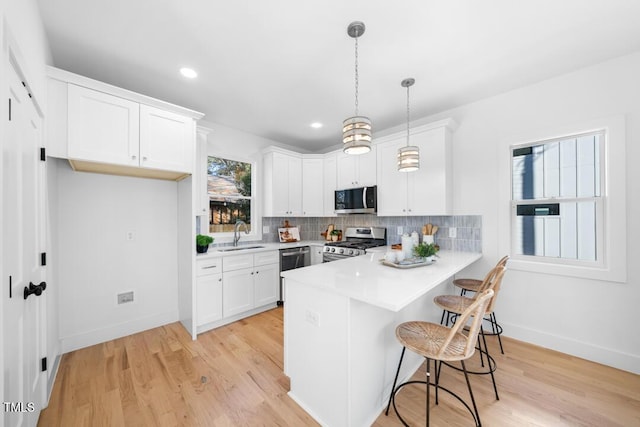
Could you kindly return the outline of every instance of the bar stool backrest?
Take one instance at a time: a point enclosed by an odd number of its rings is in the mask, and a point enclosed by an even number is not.
[[[477,292],[473,298],[477,299],[482,291],[489,289],[493,289],[494,294],[487,308],[486,313],[492,313],[501,285],[502,279],[506,270],[505,266],[498,263],[485,277],[482,283]]]
[[[476,343],[482,321],[489,303],[494,294],[493,289],[487,289],[477,293],[478,294],[474,301],[463,313],[459,315],[454,325],[451,327],[448,335],[440,349],[437,356],[441,357],[447,350],[451,351],[448,347],[453,339],[458,333],[462,333],[464,328],[471,318],[471,323],[468,327],[467,338],[464,349],[458,349],[458,353],[461,350],[463,358],[468,358],[472,356],[475,350]]]

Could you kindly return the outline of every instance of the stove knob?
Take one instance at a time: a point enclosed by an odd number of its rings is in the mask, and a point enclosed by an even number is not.
[[[337,250],[335,248],[331,248],[331,252],[335,252]]]
[[[349,255],[354,255],[354,251],[353,250],[349,250]]]
[[[340,254],[344,254],[344,249],[342,248],[340,248],[339,251]]]

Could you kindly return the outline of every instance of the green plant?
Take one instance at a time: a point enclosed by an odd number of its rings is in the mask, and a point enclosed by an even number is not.
[[[334,235],[339,236],[342,232],[341,230],[335,229],[331,231],[330,235]]]
[[[434,255],[438,252],[435,244],[428,244],[423,242],[419,244],[413,248],[413,253],[415,257],[424,258],[429,257]]]
[[[196,245],[199,246],[207,246],[212,243],[213,243],[214,239],[211,236],[199,234],[196,237]]]

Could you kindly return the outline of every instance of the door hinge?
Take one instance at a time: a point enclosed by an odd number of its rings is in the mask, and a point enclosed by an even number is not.
[[[8,114],[9,117],[8,118],[10,122],[12,119],[12,101],[10,97],[9,99],[9,103]]]
[[[44,253],[41,253],[41,266],[46,266],[46,252],[42,252]]]
[[[41,371],[43,372],[47,371],[47,357],[45,357],[41,359]]]
[[[40,150],[40,160],[42,161],[46,161],[46,149],[43,147],[41,147]]]

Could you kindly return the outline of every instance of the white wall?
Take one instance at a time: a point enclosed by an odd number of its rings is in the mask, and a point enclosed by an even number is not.
[[[554,129],[617,115],[624,115],[626,120],[626,156],[627,208],[626,242],[615,242],[627,245],[627,283],[619,283],[509,270],[505,278],[496,311],[500,323],[504,326],[506,335],[640,374],[640,334],[634,332],[640,300],[640,248],[640,224],[634,220],[640,210],[640,201],[637,185],[640,180],[640,169],[636,164],[640,154],[640,78],[640,52],[620,58],[427,118],[431,121],[451,116],[461,125],[454,135],[453,151],[454,167],[454,205],[456,214],[483,214],[483,260],[464,274],[480,277],[508,249],[508,223],[500,222],[499,218],[508,218],[508,194],[500,194],[499,189],[509,189],[501,181],[500,170],[508,159],[504,154],[510,143],[518,142],[513,135],[539,134],[546,129]]]
[[[59,304],[61,349],[66,352],[172,322],[178,320],[177,258],[177,182],[74,172],[65,161],[57,161],[58,173],[58,208],[57,217],[60,294]],[[134,290],[134,303],[117,305],[117,293]],[[129,232],[133,233],[133,240],[126,240]]]

